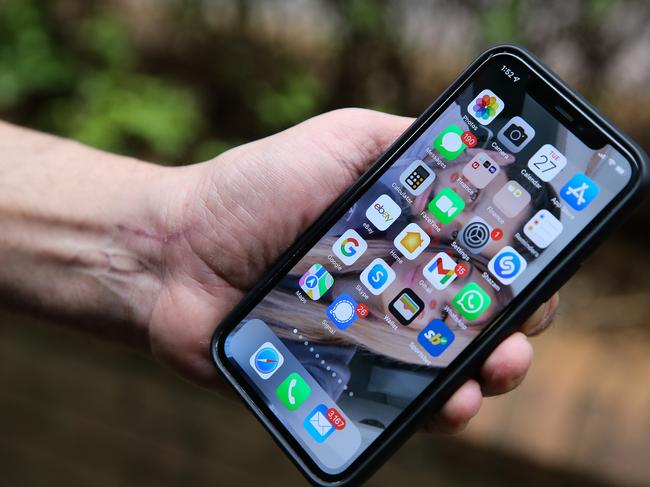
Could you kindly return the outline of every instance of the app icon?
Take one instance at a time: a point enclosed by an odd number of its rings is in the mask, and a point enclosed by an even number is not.
[[[334,282],[334,279],[328,271],[322,265],[317,263],[311,266],[309,270],[299,279],[299,284],[303,291],[313,300],[317,300],[325,294],[330,289]]]
[[[490,296],[477,284],[473,282],[470,282],[456,295],[453,301],[454,306],[461,314],[465,318],[469,320],[475,320],[488,308],[491,302]]]
[[[525,146],[531,142],[535,135],[535,131],[533,127],[527,123],[524,119],[518,116],[515,116],[506,123],[497,135],[498,140],[507,148],[514,153],[521,151]]]
[[[327,309],[326,314],[339,329],[345,330],[356,320],[357,316],[356,310],[357,306],[357,302],[347,294],[342,294],[337,297]]]
[[[461,197],[455,192],[451,188],[447,187],[442,190],[428,205],[428,209],[436,218],[441,224],[447,224],[454,220],[462,211],[465,206],[465,204]]]
[[[526,260],[513,248],[509,246],[505,246],[489,261],[488,268],[493,275],[502,283],[505,285],[509,285],[520,275],[524,272],[527,266]]]
[[[471,252],[477,254],[487,245],[490,239],[492,228],[488,223],[479,216],[473,218],[465,225],[460,234],[459,242]]]
[[[347,229],[333,245],[332,248],[333,253],[346,265],[352,265],[367,250],[368,246],[365,240],[353,229]]]
[[[428,353],[434,357],[440,356],[451,344],[454,340],[455,337],[452,331],[439,319],[435,319],[426,326],[418,335],[418,342]]]
[[[584,174],[575,174],[561,190],[560,195],[571,207],[578,211],[584,210],[599,193],[599,188],[594,181],[593,181]]]
[[[430,242],[430,238],[428,234],[415,223],[410,223],[396,236],[393,243],[407,259],[412,260],[416,258],[428,245]]]
[[[484,189],[496,176],[500,170],[499,166],[484,152],[481,152],[476,155],[464,166],[462,174],[470,183],[478,189]]]
[[[311,395],[311,388],[299,374],[294,372],[289,375],[276,389],[276,395],[285,407],[290,410],[295,410]]]
[[[455,270],[457,263],[454,259],[444,252],[439,252],[425,267],[423,270],[424,277],[438,290],[443,290],[456,279],[457,275]]]
[[[538,247],[542,249],[546,248],[560,235],[563,230],[563,225],[557,218],[546,209],[541,209],[524,225],[524,234]]]
[[[467,109],[468,113],[476,119],[480,124],[485,125],[489,124],[504,108],[505,106],[504,102],[490,90],[485,89],[468,105]]]
[[[454,124],[450,124],[440,133],[434,141],[434,147],[440,154],[448,160],[451,161],[457,158],[464,150],[468,146],[462,141],[462,136],[464,132],[461,128]]]
[[[424,308],[424,304],[414,291],[408,288],[405,288],[393,299],[389,305],[389,310],[398,320],[401,324],[406,326],[408,325],[417,318]]]
[[[382,231],[388,229],[397,219],[401,213],[401,208],[389,195],[383,194],[375,200],[375,202],[366,209],[366,216],[373,224],[377,229]]]
[[[531,196],[520,184],[513,180],[506,183],[493,197],[493,201],[499,210],[507,217],[512,218],[519,214],[531,200]]]
[[[360,280],[368,289],[372,294],[377,295],[381,294],[394,280],[396,276],[395,273],[387,263],[382,258],[375,258],[364,270],[360,276]]]
[[[251,366],[264,381],[269,378],[281,367],[284,362],[284,357],[271,342],[265,342],[259,347],[255,353],[251,355],[249,362]]]
[[[334,426],[330,421],[327,416],[329,408],[324,404],[320,404],[309,413],[305,419],[303,425],[305,429],[316,442],[321,443],[325,441],[335,430]]]
[[[435,180],[435,174],[422,160],[415,160],[402,172],[399,178],[400,183],[413,195],[417,196],[423,193]]]
[[[528,168],[544,182],[549,182],[566,166],[567,160],[565,156],[551,144],[545,144],[532,156],[528,162]]]

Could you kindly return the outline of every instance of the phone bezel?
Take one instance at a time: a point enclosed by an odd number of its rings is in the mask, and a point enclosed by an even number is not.
[[[525,319],[572,275],[582,261],[598,244],[627,208],[634,204],[648,183],[647,156],[632,142],[595,111],[587,102],[569,88],[527,51],[514,46],[498,46],[485,52],[460,75],[452,84],[365,173],[352,187],[348,190],[313,224],[218,326],[212,339],[211,350],[215,364],[251,410],[309,480],[316,485],[343,485],[366,478],[415,431],[425,414],[441,407],[448,398],[464,381],[473,376],[487,355],[506,337],[517,329]],[[627,186],[578,236],[549,263],[548,272],[538,276],[503,311],[399,416],[352,464],[339,474],[332,475],[322,471],[293,436],[276,417],[225,356],[224,347],[225,337],[316,242],[362,193],[380,177],[407,144],[428,126],[430,120],[441,112],[482,66],[498,56],[504,56],[522,63],[528,70],[552,95],[553,99],[595,129],[629,160],[633,173]]]

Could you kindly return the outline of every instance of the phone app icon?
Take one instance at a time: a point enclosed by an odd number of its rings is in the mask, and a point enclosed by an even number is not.
[[[467,146],[462,140],[462,136],[464,132],[461,128],[454,124],[450,124],[438,135],[434,141],[434,148],[444,157],[450,161],[454,160],[464,151]]]
[[[438,290],[443,290],[453,282],[457,278],[456,268],[457,262],[446,253],[440,251],[425,267],[423,270],[423,274],[427,281],[433,285]]]
[[[358,305],[356,301],[347,294],[342,294],[337,297],[327,309],[326,314],[335,325],[340,329],[344,330],[354,323],[357,317],[356,309]]]
[[[435,173],[421,160],[415,160],[402,172],[399,178],[400,183],[412,194],[415,196],[422,194],[435,180]]]
[[[528,205],[531,200],[531,196],[520,184],[513,180],[506,183],[493,197],[493,202],[502,213],[509,218],[512,218],[516,216]]]
[[[538,177],[545,182],[551,181],[567,164],[567,160],[565,156],[551,144],[545,144],[528,160],[528,168]]]
[[[438,319],[435,319],[426,326],[418,335],[418,342],[431,356],[436,357],[440,356],[453,342],[455,337],[452,331],[446,326],[444,322]]]
[[[251,366],[261,378],[265,380],[270,378],[284,363],[284,357],[271,342],[265,342],[258,348],[256,352],[251,355],[249,362]]]
[[[412,260],[419,256],[422,251],[429,245],[430,241],[429,235],[415,223],[410,223],[396,236],[393,243],[407,259]]]
[[[508,121],[498,133],[497,136],[498,140],[508,149],[513,153],[517,153],[520,151],[531,142],[535,135],[535,129],[522,118],[518,116],[515,116]]]
[[[560,191],[561,198],[568,203],[571,207],[577,211],[582,211],[588,206],[599,193],[599,188],[594,181],[593,181],[584,174],[579,173],[572,177]]]
[[[306,417],[303,424],[304,428],[317,443],[322,443],[334,432],[336,428],[328,418],[328,411],[334,408],[329,408],[324,404],[318,404]]]
[[[366,216],[373,224],[377,229],[382,231],[388,229],[397,219],[401,214],[401,208],[389,195],[383,194],[375,200],[375,202],[368,207],[366,211]]]
[[[557,218],[546,209],[541,209],[524,225],[524,234],[538,247],[542,249],[546,248],[560,235],[563,230],[563,225]]]
[[[332,248],[333,253],[346,265],[351,265],[355,263],[368,248],[367,242],[353,229],[347,229],[333,245]]]
[[[455,297],[453,301],[454,306],[461,314],[465,318],[469,320],[475,320],[488,308],[491,302],[490,296],[477,284],[473,282],[466,285]]]
[[[505,285],[509,285],[527,269],[527,261],[513,248],[509,246],[505,246],[489,261],[488,268],[493,275],[502,283]]]
[[[311,266],[309,270],[300,278],[299,283],[302,290],[313,300],[317,300],[325,294],[332,286],[335,280],[323,265],[317,263]]]
[[[476,155],[464,166],[462,174],[472,185],[478,189],[484,189],[496,176],[500,170],[499,165],[495,163],[495,161],[484,152],[481,152]]]
[[[484,89],[479,94],[467,107],[468,113],[476,119],[481,125],[487,125],[497,117],[500,112],[504,109],[505,105],[503,101],[489,89]]]
[[[415,320],[420,314],[424,308],[424,304],[423,302],[412,289],[405,288],[393,299],[389,305],[389,310],[398,320],[402,325],[407,326]]]
[[[492,227],[483,219],[477,216],[471,219],[463,228],[459,236],[460,243],[472,253],[477,254],[489,243],[492,231]]]
[[[442,190],[428,205],[429,212],[432,213],[441,224],[447,224],[454,220],[463,210],[465,206],[463,199],[455,192],[451,188],[447,187]]]
[[[360,280],[364,285],[372,294],[377,295],[381,294],[385,289],[389,287],[396,277],[395,273],[389,265],[381,258],[375,258],[364,270],[360,276]]]
[[[276,395],[286,408],[292,411],[297,409],[311,394],[311,388],[299,374],[294,372],[289,375],[276,389]]]

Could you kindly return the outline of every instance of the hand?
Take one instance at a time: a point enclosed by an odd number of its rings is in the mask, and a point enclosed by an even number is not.
[[[191,380],[209,387],[222,383],[211,361],[209,351],[210,339],[215,327],[269,267],[332,202],[363,173],[413,121],[409,119],[360,109],[344,109],[321,115],[276,135],[235,148],[206,163],[171,170],[164,185],[157,188],[166,198],[160,266],[160,289],[152,309],[148,330],[153,354]],[[479,410],[482,396],[500,394],[510,391],[522,381],[531,363],[533,351],[525,335],[539,333],[550,323],[558,302],[557,294],[530,318],[523,328],[503,342],[485,362],[478,380],[470,380],[461,387],[427,426],[428,430],[451,432],[459,431]]]

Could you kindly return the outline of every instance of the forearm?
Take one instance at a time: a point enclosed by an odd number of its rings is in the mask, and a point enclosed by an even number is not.
[[[112,336],[135,344],[146,344],[148,318],[160,284],[160,249],[163,239],[164,202],[156,196],[164,193],[157,184],[163,184],[165,168],[95,150],[73,142],[0,123],[0,301],[90,327],[95,334]]]

